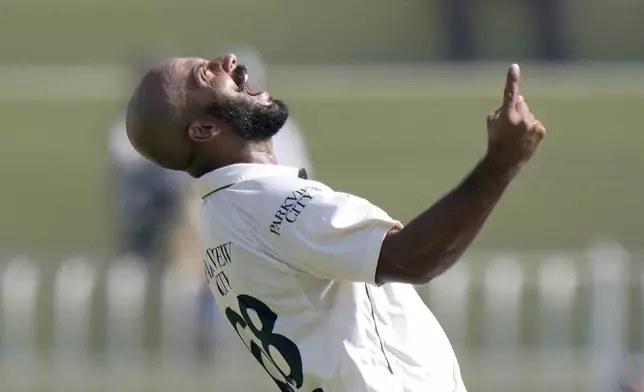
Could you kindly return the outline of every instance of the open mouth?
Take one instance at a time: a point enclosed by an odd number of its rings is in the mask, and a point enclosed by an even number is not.
[[[238,65],[233,72],[232,77],[233,80],[237,86],[239,91],[245,92],[249,95],[254,97],[258,96],[264,92],[253,92],[249,89],[248,82],[249,78],[248,73],[246,67],[242,65]]]

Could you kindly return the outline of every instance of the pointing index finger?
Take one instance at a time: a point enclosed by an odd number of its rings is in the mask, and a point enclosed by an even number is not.
[[[520,71],[520,67],[516,64],[512,64],[509,68],[507,75],[507,77],[503,100],[503,105],[506,107],[514,107],[519,97],[519,89]]]

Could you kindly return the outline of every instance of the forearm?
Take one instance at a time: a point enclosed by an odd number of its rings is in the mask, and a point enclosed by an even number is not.
[[[519,166],[500,163],[487,157],[482,159],[462,183],[430,208],[410,222],[404,229],[389,234],[383,244],[377,274],[379,281],[407,281],[411,283],[425,283],[443,272],[456,262],[477,235],[511,181],[519,171]]]

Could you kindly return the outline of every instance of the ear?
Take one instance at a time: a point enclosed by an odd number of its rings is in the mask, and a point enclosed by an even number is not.
[[[205,141],[215,136],[220,132],[216,124],[212,122],[195,121],[189,126],[188,130],[188,134],[190,138],[196,141]]]

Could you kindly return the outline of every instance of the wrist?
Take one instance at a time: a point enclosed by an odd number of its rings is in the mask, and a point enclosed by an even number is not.
[[[493,154],[487,153],[480,162],[480,165],[484,172],[488,173],[491,176],[507,181],[511,180],[519,173],[523,166],[524,162],[506,159],[502,159]]]

